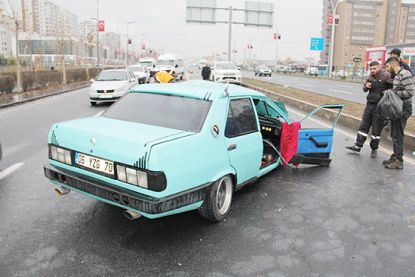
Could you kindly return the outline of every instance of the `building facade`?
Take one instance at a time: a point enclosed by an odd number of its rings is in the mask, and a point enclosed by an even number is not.
[[[413,42],[415,41],[415,4],[408,4],[399,0],[347,0],[338,5],[337,13],[339,16],[339,23],[336,27],[336,31],[334,57],[334,65],[340,67],[355,65],[364,61],[366,50],[367,47],[374,46]],[[327,64],[328,63],[331,28],[327,23],[327,15],[332,14],[331,7],[328,0],[323,0],[323,12],[322,35],[326,40],[325,50],[321,54],[321,64]]]

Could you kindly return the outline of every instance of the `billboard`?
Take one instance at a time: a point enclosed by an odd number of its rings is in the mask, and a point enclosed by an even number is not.
[[[217,5],[216,0],[187,0],[186,11],[186,23],[198,23],[215,24],[216,16],[216,7]]]
[[[273,26],[273,21],[274,5],[271,3],[259,2],[245,1],[245,26],[267,27],[270,28]]]

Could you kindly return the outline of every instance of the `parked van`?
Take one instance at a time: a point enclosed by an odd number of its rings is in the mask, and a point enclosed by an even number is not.
[[[159,56],[157,60],[157,64],[155,68],[155,72],[161,71],[165,71],[169,73],[175,72],[176,79],[183,79],[185,70],[183,60],[180,56],[172,54],[164,54]]]

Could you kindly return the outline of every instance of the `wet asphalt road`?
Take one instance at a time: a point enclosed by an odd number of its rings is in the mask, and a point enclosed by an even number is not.
[[[309,77],[295,76],[287,74],[274,74],[270,77],[254,76],[254,73],[249,71],[245,71],[242,73],[244,77],[261,80],[307,91],[330,96],[354,102],[365,104],[367,94],[362,91],[363,82],[359,83],[346,82],[342,81],[328,80]],[[415,99],[413,99],[413,107],[415,110]]]
[[[377,159],[370,159],[367,145],[359,156],[344,151],[344,146],[351,144],[353,135],[346,130],[337,130],[333,152],[333,162],[329,168],[303,167],[296,169],[280,168],[235,195],[231,213],[224,222],[217,224],[209,223],[193,212],[156,220],[140,219],[132,223],[123,217],[121,209],[73,193],[59,198],[43,175],[42,165],[47,161],[47,134],[52,123],[96,114],[107,107],[89,107],[87,88],[66,94],[7,109],[0,110],[0,137],[5,156],[0,165],[0,177],[11,168],[21,167],[0,180],[0,276],[415,276],[415,164],[413,159],[406,162],[404,171],[387,171],[379,163],[389,155],[381,150]],[[294,118],[301,117],[294,111],[290,111]]]

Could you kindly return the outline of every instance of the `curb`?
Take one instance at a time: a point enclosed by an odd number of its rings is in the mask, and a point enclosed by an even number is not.
[[[58,95],[80,89],[86,88],[90,86],[90,84],[84,84],[75,87],[69,88],[59,91],[51,92],[50,94],[46,94],[41,96],[31,98],[6,104],[0,105],[0,110],[3,109],[10,107],[19,105],[31,102],[45,98]]]
[[[310,112],[319,106],[300,100],[271,91],[261,88],[243,83],[242,84],[243,86],[263,93],[267,96],[276,100],[281,101],[288,105],[290,105],[299,109],[306,112]],[[361,123],[361,119],[347,114],[342,113],[339,118],[338,124],[344,127],[349,128],[353,130],[358,130]],[[415,135],[411,134],[405,133],[405,148],[410,151],[414,151],[412,150],[415,149]],[[336,113],[330,110],[323,109],[316,114],[325,119],[330,120],[334,120]],[[386,140],[387,142],[392,143],[392,140],[388,132],[382,132],[382,140]],[[389,127],[384,130],[389,131]]]

